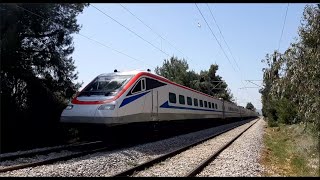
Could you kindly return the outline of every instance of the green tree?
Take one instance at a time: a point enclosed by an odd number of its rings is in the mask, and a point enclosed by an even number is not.
[[[217,64],[212,64],[209,69],[208,71],[200,71],[200,78],[202,79],[200,89],[200,91],[204,92],[215,97],[224,99],[225,100],[230,102],[234,101],[233,95],[232,94],[226,83],[222,78],[221,76],[217,75],[217,71],[219,68]]]
[[[161,75],[174,82],[184,85],[186,82],[187,76],[188,64],[186,60],[184,59],[180,60],[176,57],[172,56],[169,61],[165,59],[163,64],[162,67],[156,67],[155,72],[156,74]]]
[[[228,101],[233,101],[233,96],[231,93],[230,89],[227,88],[227,84],[223,81],[222,77],[216,74],[218,69],[218,65],[214,64],[211,65],[208,71],[206,70],[201,70],[199,74],[193,71],[194,70],[189,71],[188,69],[189,67],[187,61],[183,59],[179,59],[176,57],[171,57],[169,61],[165,59],[163,65],[160,67],[156,67],[155,72],[157,74],[167,78],[168,79],[179,84],[192,88],[199,91],[213,96],[218,98],[222,98]]]
[[[246,109],[251,109],[249,110],[255,111],[256,110],[254,106],[251,102],[248,102],[246,106]]]
[[[320,115],[319,111],[320,107],[320,95],[319,91],[320,87],[320,48],[320,4],[316,5],[306,5],[303,15],[303,19],[301,27],[299,29],[299,35],[300,39],[297,43],[293,43],[289,49],[287,50],[285,55],[287,68],[288,80],[285,85],[290,89],[294,89],[292,99],[294,99],[296,104],[298,104],[297,109],[298,118],[305,122],[307,127],[308,122],[317,125],[318,132],[320,129],[320,125],[319,123]]]
[[[278,64],[280,55],[276,50],[272,55],[268,54],[267,54],[265,59],[261,60],[267,64],[267,67],[263,69],[263,79],[264,87],[258,91],[262,94],[262,105],[263,103],[262,112],[263,116],[268,117],[270,121],[277,121],[276,110],[276,108],[274,104],[276,100],[275,95],[273,90],[275,86],[276,82],[279,78],[279,66]]]
[[[72,34],[79,32],[80,27],[77,23],[76,17],[89,4],[44,3],[32,4],[22,3],[20,4],[2,4],[0,9],[1,19],[1,101],[1,148],[5,151],[15,148],[29,147],[30,144],[37,145],[38,143],[51,142],[58,138],[59,132],[56,132],[61,112],[65,106],[68,99],[71,98],[81,85],[73,83],[77,78],[75,71],[74,61],[71,55],[74,50]]]
[[[263,111],[264,116],[267,116],[271,120],[289,124],[296,123],[301,121],[305,122],[306,128],[309,123],[313,125],[318,133],[320,130],[320,123],[319,125],[320,114],[318,111],[320,108],[320,96],[319,92],[320,86],[320,60],[319,62],[320,56],[320,4],[316,5],[307,5],[304,11],[301,25],[298,31],[299,36],[296,42],[291,44],[289,48],[282,54],[276,52],[272,55],[267,55],[263,62],[266,62],[268,67],[264,69],[264,88],[260,90],[262,95]]]
[[[199,75],[195,72],[192,70],[191,71],[187,71],[186,76],[186,77],[183,83],[184,85],[193,89],[198,89],[199,87]]]

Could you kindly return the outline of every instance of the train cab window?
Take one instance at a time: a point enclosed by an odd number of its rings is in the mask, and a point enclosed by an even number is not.
[[[191,97],[187,97],[187,104],[191,106],[192,106],[192,101]]]
[[[215,106],[214,105],[216,104],[212,103],[212,108],[215,109]]]
[[[211,108],[211,104],[212,103],[208,102],[208,107]]]
[[[194,106],[198,106],[198,99],[194,98]]]
[[[203,107],[203,102],[204,101],[200,100],[200,107]]]
[[[204,101],[204,107],[207,107],[207,101]]]
[[[146,82],[145,78],[143,78],[142,80],[141,78],[142,86],[142,87],[143,92],[146,88],[145,82]]]
[[[216,105],[215,103],[215,108],[218,109],[217,103]]]
[[[185,104],[185,97],[183,95],[179,95],[179,103],[181,104]]]
[[[112,96],[118,93],[123,87],[132,77],[130,74],[130,76],[126,75],[118,75],[106,76],[103,75],[96,77],[93,81],[88,84],[79,95],[80,96],[89,96],[93,95],[98,96]]]
[[[132,93],[134,93],[138,92],[142,90],[141,87],[141,83],[142,85],[141,81],[141,79],[135,86],[133,90],[132,89]]]
[[[142,91],[145,91],[146,89],[146,82],[145,78],[143,78],[139,80],[136,84],[132,91],[132,94]]]
[[[172,103],[176,103],[176,94],[169,92],[169,102]]]

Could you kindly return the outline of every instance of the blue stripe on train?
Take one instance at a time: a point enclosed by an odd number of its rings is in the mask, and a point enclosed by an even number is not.
[[[165,108],[180,109],[195,110],[206,111],[219,112],[223,112],[223,111],[208,109],[201,109],[197,108],[185,107],[173,106],[169,105],[168,101],[167,101],[161,105],[160,108]],[[141,97],[150,92],[151,91],[148,91],[146,92],[132,96],[124,99],[119,107],[120,108]],[[237,112],[224,112],[227,113],[239,113]]]
[[[165,108],[180,109],[195,110],[204,111],[208,111],[219,112],[223,112],[223,111],[208,109],[203,109],[195,108],[187,107],[173,106],[169,105],[168,101],[167,101],[160,106],[161,108]],[[227,113],[239,113],[237,112],[224,112]]]
[[[119,107],[120,109],[123,105],[124,106],[128,104],[133,101],[134,101],[139,98],[150,92],[151,91],[148,91],[146,92],[132,96],[124,99]]]
[[[218,112],[223,112],[221,111],[209,109],[205,109],[193,108],[189,107],[191,108],[187,107],[185,107],[173,106],[169,105],[168,101],[167,101],[159,107],[163,108],[167,108],[182,109],[194,110],[209,111]]]

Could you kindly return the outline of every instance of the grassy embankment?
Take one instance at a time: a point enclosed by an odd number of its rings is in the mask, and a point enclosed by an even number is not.
[[[266,170],[263,175],[266,176],[311,176],[320,177],[319,156],[319,138],[312,130],[308,128],[304,131],[304,124],[285,125],[281,124],[277,127],[266,127],[265,132],[264,138],[264,142],[265,146],[262,155],[261,162]]]

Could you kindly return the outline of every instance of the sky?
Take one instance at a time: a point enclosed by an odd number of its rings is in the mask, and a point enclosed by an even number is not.
[[[189,65],[189,69],[199,73],[202,70],[208,70],[211,64],[218,64],[220,69],[216,72],[226,81],[238,105],[245,106],[249,101],[258,109],[262,109],[260,88],[246,80],[258,80],[253,82],[261,86],[263,77],[262,68],[267,66],[260,61],[268,54],[278,49],[283,53],[298,36],[298,28],[301,24],[303,10],[306,4],[300,3],[273,3],[242,4],[220,3],[197,3],[196,7],[194,3],[134,3],[127,4],[111,3],[92,3],[89,7],[85,8],[82,14],[78,15],[77,20],[81,27],[80,33],[74,35],[74,44],[75,50],[73,56],[78,74],[77,82],[83,82],[81,89],[99,74],[113,72],[114,68],[120,71],[133,70],[145,70],[150,69],[154,72],[155,67],[162,65],[164,60],[174,55],[180,59],[185,58]],[[205,19],[201,16],[198,6]]]

